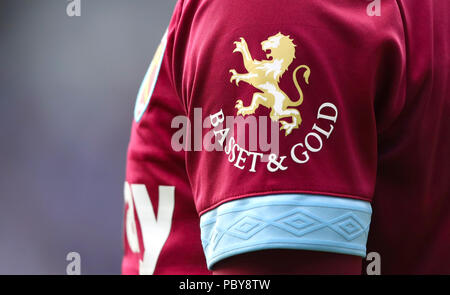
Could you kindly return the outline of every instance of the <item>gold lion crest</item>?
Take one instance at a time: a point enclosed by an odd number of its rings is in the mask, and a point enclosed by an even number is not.
[[[285,130],[285,136],[289,135],[293,129],[298,128],[302,121],[300,113],[295,107],[301,105],[303,101],[303,92],[297,80],[296,75],[298,70],[304,69],[303,77],[307,85],[311,69],[306,65],[301,65],[296,68],[293,73],[293,81],[299,94],[299,99],[294,101],[279,87],[279,81],[281,77],[286,71],[295,58],[295,45],[289,36],[283,35],[281,32],[261,42],[262,50],[266,52],[267,60],[260,61],[253,59],[245,39],[241,37],[239,41],[234,42],[235,46],[234,52],[240,52],[243,58],[243,62],[247,72],[243,74],[237,73],[235,69],[229,70],[232,74],[230,82],[235,81],[236,85],[239,86],[239,81],[243,81],[253,86],[261,91],[253,94],[252,100],[250,106],[244,106],[241,99],[236,100],[237,115],[246,115],[253,114],[260,105],[264,106],[271,109],[270,118],[274,121],[279,121],[281,124],[280,130]],[[290,122],[279,119],[291,118]]]

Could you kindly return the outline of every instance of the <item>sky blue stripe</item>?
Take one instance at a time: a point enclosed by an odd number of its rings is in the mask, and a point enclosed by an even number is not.
[[[332,252],[360,256],[365,256],[367,239],[372,211],[370,203],[359,200],[318,195],[296,194],[279,194],[275,195],[251,197],[228,202],[202,215],[200,223],[202,243],[209,268],[222,259],[245,252],[268,249],[293,249]]]

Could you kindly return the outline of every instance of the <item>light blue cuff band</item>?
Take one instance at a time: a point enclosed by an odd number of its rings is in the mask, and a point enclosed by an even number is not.
[[[292,249],[321,251],[347,254],[366,257],[366,245],[370,223],[372,210],[369,202],[352,199],[332,197],[317,195],[293,194],[279,194],[277,195],[250,197],[228,202],[202,215],[200,222],[202,243],[209,269],[217,262],[228,257],[247,252],[268,249]]]

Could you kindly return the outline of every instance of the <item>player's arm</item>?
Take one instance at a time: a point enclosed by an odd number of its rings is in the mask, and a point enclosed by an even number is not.
[[[190,121],[201,121],[200,129],[195,129],[192,142],[200,142],[202,149],[187,151],[186,162],[196,206],[201,216],[201,234],[208,267],[218,273],[252,273],[259,269],[264,272],[307,273],[360,273],[361,261],[365,256],[372,211],[371,203],[376,181],[378,131],[392,123],[395,114],[384,114],[387,105],[399,102],[391,100],[401,89],[403,68],[402,27],[395,3],[384,3],[382,17],[376,18],[366,15],[366,3],[351,1],[229,1],[185,1],[174,48],[174,82]]]
[[[174,132],[172,128],[173,120],[185,113],[173,87],[171,71],[171,52],[177,20],[180,9],[177,5],[172,21],[157,50],[146,74],[139,91],[135,108],[127,159],[126,181],[124,187],[125,204],[124,241],[124,256],[122,266],[122,274],[208,274],[200,240],[199,218],[195,208],[186,172],[183,152],[179,142],[172,143],[172,136]]]

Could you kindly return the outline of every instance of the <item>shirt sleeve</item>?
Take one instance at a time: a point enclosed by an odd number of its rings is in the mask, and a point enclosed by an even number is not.
[[[209,274],[200,242],[199,217],[195,209],[192,195],[185,168],[184,153],[180,148],[172,148],[172,123],[182,124],[184,111],[172,84],[170,58],[177,18],[179,14],[179,6],[176,7],[172,21],[157,50],[141,85],[136,102],[127,159],[126,180],[124,188],[125,202],[124,245],[125,251],[122,264],[122,274]]]
[[[201,216],[201,237],[209,269],[225,258],[253,251],[272,249],[290,249],[328,252],[364,257],[372,212],[371,203],[376,181],[377,161],[377,134],[395,121],[403,105],[400,94],[403,90],[404,54],[401,18],[394,3],[383,3],[382,17],[368,16],[366,2],[344,1],[231,1],[184,1],[179,28],[175,36],[173,63],[175,86],[191,124],[186,153],[186,165],[197,210]]]

